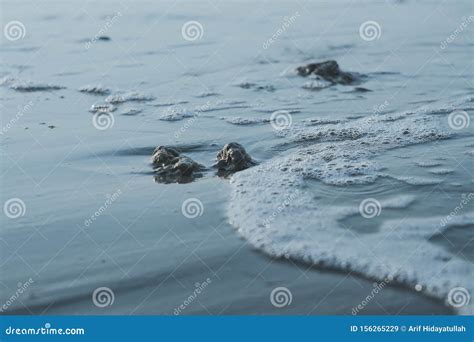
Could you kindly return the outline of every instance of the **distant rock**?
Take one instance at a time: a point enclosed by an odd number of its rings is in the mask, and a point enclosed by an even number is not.
[[[102,85],[98,84],[99,85],[86,85],[79,88],[79,91],[85,93],[96,95],[106,95],[110,93],[110,90]]]
[[[341,71],[337,62],[333,60],[330,60],[319,63],[311,63],[305,66],[301,66],[296,69],[298,75],[305,77],[313,75],[322,77],[325,80],[335,84],[349,85],[354,83],[358,80],[355,74],[348,72]]]
[[[244,82],[237,84],[237,86],[243,89],[254,89],[258,91],[262,91],[273,92],[276,90],[274,86],[270,85],[258,85],[254,83],[248,82]]]
[[[30,92],[51,91],[63,89],[65,88],[62,86],[46,83],[40,83],[22,80],[11,77],[5,77],[0,80],[0,86],[6,86],[16,91],[21,92]]]
[[[140,114],[142,111],[142,109],[134,108],[126,108],[128,109],[124,109],[121,113],[121,115],[132,116],[134,116]]]

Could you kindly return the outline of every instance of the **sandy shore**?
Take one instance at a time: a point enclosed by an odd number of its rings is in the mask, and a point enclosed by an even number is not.
[[[113,259],[124,269],[129,268],[128,277],[114,273],[116,266],[105,255],[93,265],[86,279],[68,282],[69,286],[53,293],[43,292],[44,296],[35,295],[27,308],[17,306],[6,312],[10,314],[99,314],[222,315],[258,315],[262,314],[277,315],[305,315],[336,314],[351,315],[354,308],[361,304],[374,289],[374,282],[353,274],[319,269],[289,260],[272,258],[256,250],[236,234],[235,228],[227,222],[224,200],[226,195],[224,191],[217,191],[220,180],[212,180],[212,187],[205,187],[203,183],[197,182],[193,186],[206,193],[205,188],[212,189],[202,197],[206,205],[203,217],[208,223],[204,225],[200,220],[176,220],[176,215],[172,213],[162,216],[160,220],[175,220],[172,230],[165,234],[156,232],[154,236],[155,242],[144,258],[132,250],[127,251],[122,263],[118,253]],[[453,313],[438,301],[426,298],[412,291],[387,285],[367,302],[357,314],[448,314]],[[101,309],[93,304],[92,292],[101,285],[109,287],[114,292],[114,303]],[[291,303],[282,307],[273,306],[270,299],[272,291],[278,287],[286,287],[291,293]],[[175,202],[172,196],[169,200],[170,207]],[[199,294],[194,291],[199,287],[203,288]],[[61,300],[59,291],[66,294]],[[44,289],[49,287],[45,278]],[[43,286],[40,279],[36,285]],[[214,199],[208,201],[213,193]]]

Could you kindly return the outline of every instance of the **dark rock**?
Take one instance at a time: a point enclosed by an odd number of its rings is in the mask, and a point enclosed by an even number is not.
[[[174,183],[172,182],[185,183],[190,182],[200,176],[198,171],[202,171],[205,168],[200,164],[187,157],[182,155],[176,150],[172,148],[163,146],[159,146],[154,151],[152,157],[152,162],[155,173],[156,171],[155,181],[162,183]]]
[[[238,86],[243,89],[254,89],[257,91],[262,91],[273,92],[275,91],[275,87],[271,85],[258,85],[254,83],[244,82],[245,83],[240,83]]]
[[[312,75],[316,75],[321,77],[330,82],[337,84],[349,85],[357,81],[356,76],[352,73],[341,71],[337,62],[333,60],[330,60],[319,63],[311,63],[305,66],[298,67],[296,70],[299,75],[306,77]]]
[[[244,147],[237,143],[232,142],[225,145],[222,150],[219,151],[217,155],[217,164],[215,165],[221,173],[226,174],[235,172],[243,170],[255,165],[256,163],[245,150]]]
[[[372,90],[362,87],[355,87],[353,90],[353,92],[363,93],[368,92],[372,92]]]
[[[159,167],[171,165],[174,161],[175,159],[179,157],[179,152],[172,148],[167,147],[163,146],[160,146],[154,149],[152,156],[152,163],[154,167]]]
[[[255,83],[243,82],[242,84],[241,82],[238,86],[243,89],[249,89],[257,85]]]

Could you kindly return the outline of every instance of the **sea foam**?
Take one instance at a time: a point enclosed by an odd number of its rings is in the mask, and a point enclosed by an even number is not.
[[[399,114],[400,118],[394,121],[388,120],[386,115],[370,116],[326,127],[297,125],[280,132],[291,147],[299,147],[257,166],[234,175],[231,182],[233,187],[229,212],[230,220],[243,236],[256,247],[274,256],[282,256],[325,267],[354,272],[366,277],[396,284],[402,284],[430,296],[446,300],[450,289],[461,286],[473,293],[472,279],[474,268],[472,264],[429,241],[430,237],[454,226],[474,225],[474,213],[458,215],[448,222],[439,217],[382,220],[377,231],[367,234],[357,234],[341,225],[341,221],[360,215],[358,206],[339,206],[337,196],[321,201],[308,182],[315,181],[335,186],[349,187],[353,184],[369,184],[386,175],[379,171],[384,168],[373,159],[387,150],[449,138],[451,133],[442,129],[441,117],[424,111],[409,111]],[[380,208],[407,208],[417,197],[400,195],[381,199],[379,203]],[[472,304],[458,309],[460,313],[472,313]],[[439,114],[439,108],[431,108],[434,114]]]

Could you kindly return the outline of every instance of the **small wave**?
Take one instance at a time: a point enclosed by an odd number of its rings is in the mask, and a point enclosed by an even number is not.
[[[318,118],[314,119],[308,119],[303,121],[305,125],[309,126],[326,125],[331,125],[338,124],[348,121],[346,120],[337,119],[325,118]]]
[[[159,120],[166,121],[178,121],[182,120],[186,118],[192,117],[194,116],[193,112],[186,110],[188,109],[171,107],[170,108],[163,112],[160,117]]]
[[[134,116],[139,114],[143,111],[142,109],[134,108],[129,108],[125,109],[119,114],[129,116]]]
[[[195,96],[199,98],[211,97],[221,95],[218,93],[209,91],[207,92],[202,92],[197,95]]]
[[[156,103],[153,104],[154,107],[166,107],[180,105],[189,103],[189,101],[183,100],[169,100],[171,101],[167,101]]]
[[[127,92],[129,93],[115,94],[111,95],[106,98],[106,101],[111,103],[116,104],[133,101],[137,101],[142,102],[147,101],[151,101],[156,100],[154,96],[142,94],[138,92]]]
[[[453,173],[454,171],[453,169],[443,168],[435,168],[437,169],[432,169],[428,171],[431,173],[437,175],[445,175]]]
[[[387,121],[385,115],[370,116],[334,125],[329,130],[323,126],[308,127],[295,125],[285,130],[282,137],[293,142],[292,149],[278,157],[234,175],[231,181],[232,191],[229,213],[230,222],[239,229],[240,234],[258,248],[273,256],[291,258],[324,267],[354,272],[370,278],[404,285],[430,296],[445,299],[452,288],[463,286],[473,293],[472,277],[474,270],[473,265],[430,242],[430,237],[445,230],[454,225],[474,224],[474,214],[457,215],[447,222],[443,217],[433,217],[393,219],[386,218],[380,222],[378,228],[355,238],[354,232],[340,226],[346,218],[359,214],[359,206],[339,205],[337,195],[332,198],[318,196],[311,181],[321,182],[330,186],[341,186],[350,187],[356,184],[373,184],[382,174],[383,165],[375,161],[376,157],[392,149],[437,141],[450,137],[451,132],[443,130],[443,122],[439,116],[427,116],[424,111],[415,110],[399,114],[403,117],[395,121]],[[375,203],[382,208],[406,208],[416,201],[418,197],[394,195]],[[396,178],[414,184],[436,184],[438,180],[406,176]],[[458,310],[462,313],[472,312],[472,304]]]
[[[223,110],[234,109],[249,108],[249,106],[245,101],[239,100],[218,100],[216,101],[210,101],[208,102],[204,105],[199,108],[200,113],[201,112],[208,112],[219,111]]]
[[[257,118],[253,118],[233,117],[222,117],[220,118],[231,124],[236,125],[253,125],[258,124],[269,123],[271,119]]]
[[[21,92],[31,92],[48,91],[64,89],[65,87],[57,85],[46,83],[38,83],[30,81],[26,81],[10,77],[5,77],[0,81],[0,85],[9,87],[11,89]]]
[[[441,179],[426,177],[406,176],[385,175],[388,177],[392,178],[410,185],[417,185],[421,186],[426,185],[435,185],[439,184],[443,182],[443,180]]]
[[[425,168],[438,166],[442,165],[442,163],[437,161],[421,161],[416,163],[417,166]]]

